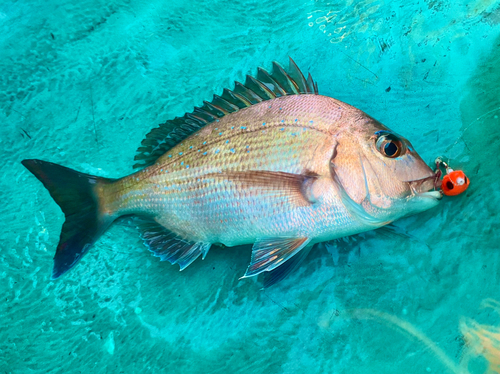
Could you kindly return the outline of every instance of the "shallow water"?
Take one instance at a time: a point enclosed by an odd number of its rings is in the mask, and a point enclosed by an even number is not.
[[[496,1],[286,1],[95,1],[6,1],[0,3],[0,148],[3,162],[0,184],[0,218],[4,229],[0,233],[0,371],[8,373],[150,372],[209,373],[410,373],[485,372],[489,364],[480,352],[473,352],[460,323],[465,316],[488,326],[500,326],[500,319],[495,310],[480,308],[484,299],[499,299],[500,242],[498,209],[500,201],[498,173],[500,146],[500,2]],[[258,279],[239,280],[249,263],[250,249],[212,249],[204,261],[199,260],[183,271],[150,255],[133,228],[115,224],[71,273],[55,282],[49,280],[53,257],[64,216],[41,184],[19,162],[26,158],[40,158],[100,176],[119,177],[130,172],[135,151],[146,133],[162,121],[184,113],[261,66],[269,69],[273,60],[286,64],[289,55],[318,82],[320,93],[337,98],[362,109],[411,141],[424,159],[430,163],[439,155],[449,156],[454,167],[465,171],[472,181],[466,195],[444,199],[436,209],[397,222],[398,232],[375,231],[332,246],[319,246],[296,273],[264,292]]]

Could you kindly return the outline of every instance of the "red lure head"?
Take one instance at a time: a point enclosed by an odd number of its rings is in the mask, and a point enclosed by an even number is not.
[[[459,170],[455,170],[447,169],[447,173],[444,177],[441,183],[442,193],[448,196],[455,196],[460,194],[464,192],[468,188],[470,183],[469,179],[465,175],[463,171]]]

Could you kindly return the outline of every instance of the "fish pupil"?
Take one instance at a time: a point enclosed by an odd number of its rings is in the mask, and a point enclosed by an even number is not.
[[[392,141],[385,144],[384,149],[385,154],[390,157],[395,155],[396,154],[398,150],[398,146],[393,142]]]

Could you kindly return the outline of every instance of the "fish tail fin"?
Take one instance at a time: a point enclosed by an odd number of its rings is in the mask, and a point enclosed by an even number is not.
[[[116,217],[110,214],[101,212],[102,204],[99,197],[99,193],[104,185],[111,183],[115,180],[84,174],[60,165],[40,160],[28,159],[21,162],[35,177],[41,181],[54,200],[59,206],[65,215],[65,221],[62,227],[60,238],[54,258],[54,264],[51,279],[57,279],[76,265],[79,260],[87,253],[89,249],[111,224]]]

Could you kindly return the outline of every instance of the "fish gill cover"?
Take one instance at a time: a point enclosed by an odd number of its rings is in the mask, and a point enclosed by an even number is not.
[[[415,338],[408,339],[372,318],[353,318],[352,310],[370,310],[407,322],[440,348],[457,368],[466,360],[469,373],[484,373],[493,367],[495,327],[500,325],[496,312],[480,308],[483,299],[497,299],[500,266],[498,208],[500,200],[498,170],[500,99],[500,14],[498,1],[360,1],[272,1],[261,2],[209,1],[183,2],[91,1],[3,2],[0,6],[0,148],[2,153],[0,259],[0,370],[10,373],[145,372],[173,372],[374,373],[454,372],[432,351]],[[396,230],[366,233],[336,245],[324,245],[312,252],[298,271],[274,287],[262,292],[260,281],[238,280],[248,263],[251,248],[212,250],[206,261],[197,261],[181,273],[147,253],[134,229],[124,226],[113,226],[75,270],[57,282],[48,280],[53,254],[64,217],[47,192],[19,163],[24,158],[48,159],[88,173],[113,178],[127,174],[138,145],[149,130],[169,118],[179,116],[261,66],[269,70],[273,60],[285,63],[291,55],[305,74],[311,72],[323,93],[358,107],[411,140],[426,162],[441,154],[450,157],[453,166],[464,170],[473,182],[465,194],[445,200],[438,208],[398,222]],[[482,336],[494,342],[480,348]]]

